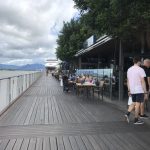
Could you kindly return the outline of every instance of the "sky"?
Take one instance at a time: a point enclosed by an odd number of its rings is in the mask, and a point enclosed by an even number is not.
[[[73,0],[0,0],[0,64],[22,65],[36,63],[43,63],[47,59],[54,59],[56,58],[55,54],[55,50],[57,46],[56,42],[59,32],[62,28],[63,24],[63,21],[70,21],[70,19],[78,15],[78,11],[74,8],[74,4]]]

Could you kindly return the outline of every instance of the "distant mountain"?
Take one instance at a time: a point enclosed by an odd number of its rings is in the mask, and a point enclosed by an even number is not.
[[[22,66],[17,69],[20,70],[25,70],[29,71],[36,70],[42,70],[46,67],[44,65],[40,64],[28,64],[23,66]]]
[[[33,71],[42,70],[46,67],[42,64],[29,64],[21,66],[9,65],[4,64],[0,64],[0,69],[3,70],[18,70]]]
[[[15,70],[19,67],[18,66],[12,65],[0,64],[0,69],[3,70]]]

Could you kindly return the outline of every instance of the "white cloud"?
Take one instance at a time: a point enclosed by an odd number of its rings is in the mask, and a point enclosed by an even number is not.
[[[0,0],[0,63],[16,64],[16,62],[20,61],[25,64],[30,62],[31,63],[37,62],[39,60],[41,63],[46,58],[55,58],[56,39],[59,32],[62,27],[64,21],[68,21],[78,12],[74,8],[73,0],[16,0]]]
[[[32,59],[17,59],[15,60],[11,60],[6,62],[5,64],[9,64],[7,65],[11,64],[19,66],[25,65],[24,64],[25,61],[27,64],[32,64],[33,63]]]

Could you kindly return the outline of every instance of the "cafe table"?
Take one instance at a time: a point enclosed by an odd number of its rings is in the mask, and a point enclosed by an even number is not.
[[[81,89],[84,89],[82,90],[86,91],[86,95],[88,99],[88,97],[90,92],[90,90],[96,86],[95,84],[88,82],[86,82],[82,84],[80,83],[76,83],[76,94],[79,95]]]

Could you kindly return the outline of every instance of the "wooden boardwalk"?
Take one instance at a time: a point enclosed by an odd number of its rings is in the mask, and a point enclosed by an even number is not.
[[[129,125],[125,122],[123,117],[124,113],[111,105],[96,99],[87,99],[80,96],[79,97],[72,93],[64,93],[58,82],[53,77],[46,77],[44,76],[35,83],[17,100],[15,104],[10,107],[0,118],[0,150],[149,150],[150,144],[150,128],[147,124],[136,126],[131,122]]]

